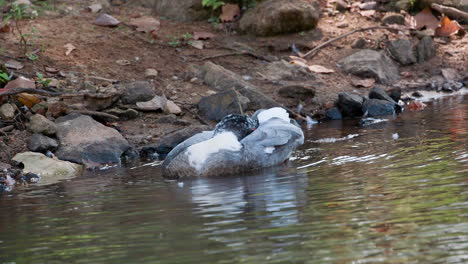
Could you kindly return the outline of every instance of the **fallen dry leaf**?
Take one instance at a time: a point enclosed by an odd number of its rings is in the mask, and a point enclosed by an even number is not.
[[[121,23],[120,22],[120,21],[115,18],[114,17],[104,13],[102,14],[101,14],[95,19],[94,24],[99,26],[103,26],[114,27]]]
[[[361,16],[368,17],[373,17],[376,13],[376,11],[374,10],[361,10],[363,11],[358,11],[358,12]]]
[[[17,100],[29,108],[31,108],[35,105],[41,102],[41,99],[39,98],[35,95],[27,93],[22,93],[17,95]]]
[[[240,10],[239,5],[235,4],[224,4],[222,8],[222,12],[220,16],[219,17],[222,23],[223,22],[230,22],[234,20],[236,18],[240,16]]]
[[[66,49],[65,55],[68,56],[72,51],[76,49],[76,48],[73,44],[69,43],[65,44],[64,46],[67,50]]]
[[[203,41],[197,40],[193,40],[195,41],[190,41],[189,43],[192,47],[202,50],[204,47]]]
[[[375,80],[373,78],[370,78],[366,79],[352,80],[352,82],[353,86],[358,87],[370,88],[371,87],[375,84]]]
[[[9,21],[5,23],[0,23],[0,33],[7,33],[12,31],[11,22]]]
[[[306,68],[310,67],[309,66],[305,60],[294,60],[290,61],[290,63],[296,65]]]
[[[445,69],[441,69],[442,76],[447,80],[450,81],[458,81],[460,79],[460,75],[459,75],[457,70],[453,68],[443,68]]]
[[[414,111],[423,110],[426,106],[427,105],[422,102],[418,101],[411,101],[408,105],[408,109],[412,111]]]
[[[289,56],[289,57],[293,63],[293,61],[299,61],[307,64],[307,61],[304,59],[300,57],[294,56]]]
[[[327,73],[332,73],[336,72],[332,69],[330,69],[320,65],[311,65],[307,68],[312,72],[317,73],[329,74]]]
[[[358,7],[363,10],[368,10],[375,9],[377,5],[377,2],[373,1],[369,2],[367,2],[358,4]]]
[[[17,61],[13,60],[9,60],[5,62],[5,67],[12,69],[19,70],[25,67],[24,66],[24,65]]]
[[[122,66],[126,66],[131,64],[132,63],[128,60],[120,59],[122,60],[117,60],[116,63]]]
[[[89,6],[88,7],[89,10],[93,13],[97,13],[102,10],[102,4],[98,3],[94,3],[96,4],[93,4]]]
[[[215,37],[215,34],[208,32],[194,32],[193,35],[193,39],[196,40],[206,40],[211,39]]]
[[[49,73],[55,74],[59,73],[59,70],[56,68],[46,66],[45,68],[44,66],[44,70]]]
[[[21,76],[13,80],[8,82],[4,88],[6,89],[25,88],[31,88],[35,89],[36,87],[35,82],[22,76]]]
[[[131,19],[129,25],[136,27],[136,30],[142,32],[147,32],[145,33],[158,31],[160,28],[160,21],[157,19],[153,17],[149,16],[145,16],[137,18]]]
[[[444,37],[448,37],[455,34],[461,29],[462,29],[458,22],[454,20],[450,20],[447,16],[443,16],[440,21],[440,26],[435,29],[435,36]]]
[[[426,28],[435,30],[439,25],[439,20],[432,14],[431,9],[427,8],[426,8],[414,16],[414,18],[416,22],[416,29],[421,29],[425,27]]]

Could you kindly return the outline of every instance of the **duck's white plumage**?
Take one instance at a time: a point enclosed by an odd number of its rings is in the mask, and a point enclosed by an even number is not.
[[[209,155],[217,153],[221,150],[238,151],[243,147],[235,135],[231,132],[224,132],[209,139],[193,145],[189,146],[186,151],[187,153],[189,164],[197,170],[201,170],[203,166]]]
[[[261,124],[267,121],[272,118],[279,118],[287,122],[291,121],[290,120],[288,112],[284,109],[279,107],[275,107],[267,110],[265,110],[259,113],[257,117],[260,124]]]
[[[258,112],[253,116],[259,120],[259,125],[256,130],[240,140],[232,133],[226,132],[214,135],[213,131],[200,133],[191,137],[174,148],[168,155],[163,164],[163,169],[166,177],[174,177],[203,176],[220,175],[244,171],[278,165],[288,159],[293,151],[304,142],[304,136],[301,128],[291,123],[287,110],[277,107]]]

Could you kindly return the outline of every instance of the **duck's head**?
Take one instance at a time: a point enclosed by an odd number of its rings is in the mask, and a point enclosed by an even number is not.
[[[257,128],[259,124],[257,120],[247,116],[231,114],[224,117],[216,126],[214,131],[214,135],[216,135],[225,132],[231,132],[240,140],[245,137],[251,133]]]

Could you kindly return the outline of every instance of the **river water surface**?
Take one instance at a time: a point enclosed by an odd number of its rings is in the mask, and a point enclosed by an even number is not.
[[[306,131],[306,143],[294,155],[288,164],[273,169],[237,176],[174,181],[164,181],[157,166],[141,166],[87,173],[81,177],[47,186],[29,186],[0,197],[0,263],[301,263],[468,263],[468,95],[435,100],[423,111],[412,112],[408,111],[386,122],[365,127],[358,127],[355,121],[321,123]]]

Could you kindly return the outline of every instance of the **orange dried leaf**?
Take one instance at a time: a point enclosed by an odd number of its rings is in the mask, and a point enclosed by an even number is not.
[[[17,98],[20,103],[21,101],[21,103],[29,108],[31,108],[35,105],[41,102],[41,99],[40,99],[36,96],[32,94],[24,93],[20,93],[22,94],[18,94]]]
[[[439,25],[439,20],[434,16],[429,8],[426,8],[414,16],[414,18],[416,22],[416,28],[419,29],[426,28],[435,30]]]
[[[411,101],[408,105],[408,109],[412,111],[414,111],[423,110],[426,106],[427,105],[422,102],[418,101]]]
[[[240,10],[239,5],[235,4],[224,4],[222,8],[222,12],[219,18],[223,22],[230,22],[234,20],[236,18],[240,16]]]
[[[455,21],[450,20],[447,16],[443,16],[440,21],[440,26],[436,28],[435,32],[435,36],[446,37],[450,36],[457,33],[461,28],[461,26]]]

